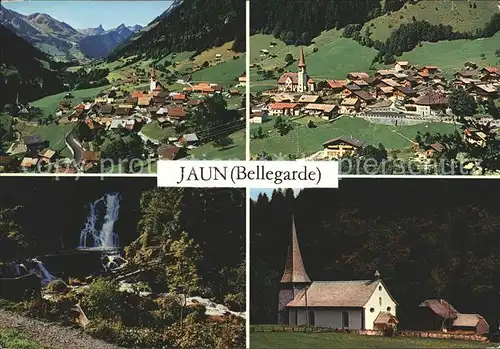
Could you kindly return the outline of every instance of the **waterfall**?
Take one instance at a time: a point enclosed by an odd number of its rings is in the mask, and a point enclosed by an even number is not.
[[[81,232],[79,248],[114,248],[119,247],[119,242],[118,235],[114,231],[114,224],[118,218],[119,212],[119,202],[120,198],[119,193],[109,193],[89,204],[89,214],[84,227]],[[99,209],[104,206],[105,210],[104,216],[102,220],[102,225],[98,228],[99,214]]]

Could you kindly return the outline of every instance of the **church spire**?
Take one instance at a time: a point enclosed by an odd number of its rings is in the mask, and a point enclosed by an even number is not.
[[[302,259],[298,241],[296,232],[295,225],[294,217],[292,215],[292,239],[291,244],[289,247],[287,259],[284,273],[281,280],[281,283],[310,283],[311,281],[308,276],[305,270]]]
[[[301,68],[305,68],[306,66],[305,62],[304,57],[303,47],[301,45],[300,51],[300,55],[298,67]]]

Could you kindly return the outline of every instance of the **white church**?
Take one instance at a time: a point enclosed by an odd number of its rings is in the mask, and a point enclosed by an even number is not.
[[[373,280],[329,281],[311,281],[305,270],[300,251],[294,221],[292,217],[292,234],[284,273],[281,280],[280,285],[278,312],[278,322],[282,324],[295,325],[305,325],[329,328],[359,330],[382,330],[388,327],[396,327],[399,321],[396,316],[397,303],[393,298],[377,272]]]
[[[304,93],[308,92],[312,93],[315,92],[315,84],[313,80],[307,75],[306,69],[305,58],[304,60],[303,46],[300,49],[300,56],[298,66],[298,73],[286,72],[279,78],[277,86],[279,92],[293,92]]]

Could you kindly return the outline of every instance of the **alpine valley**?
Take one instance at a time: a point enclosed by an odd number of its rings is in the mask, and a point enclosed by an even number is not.
[[[111,30],[104,24],[96,27],[74,28],[57,16],[44,13],[21,14],[4,5],[0,7],[0,37],[2,44],[0,93],[0,172],[113,172],[124,171],[155,172],[157,159],[202,158],[245,158],[244,88],[245,84],[245,29],[244,2],[236,0],[157,1],[149,23],[124,23]],[[125,2],[118,5],[116,16],[131,10],[132,3]],[[98,6],[111,6],[92,1],[93,11],[101,11]],[[217,9],[209,17],[205,9]],[[112,160],[104,165],[102,159]],[[69,2],[63,6],[76,6]]]

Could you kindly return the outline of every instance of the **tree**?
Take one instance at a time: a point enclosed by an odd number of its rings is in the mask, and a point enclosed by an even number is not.
[[[19,255],[29,245],[21,231],[21,226],[19,225],[18,216],[19,211],[22,207],[20,206],[10,208],[0,208],[0,261],[6,261]]]
[[[450,107],[454,113],[458,116],[470,116],[474,115],[476,111],[477,105],[474,99],[466,90],[462,89],[454,89],[451,94],[449,98],[449,103]]]
[[[289,121],[285,119],[281,116],[278,116],[275,121],[274,128],[275,129],[278,131],[281,136],[283,136],[287,134],[293,129],[293,125]]]
[[[213,142],[215,147],[220,148],[221,150],[226,148],[233,144],[234,143],[232,138],[228,136],[223,136],[225,137],[218,138]]]
[[[285,57],[285,65],[287,66],[293,63],[294,61],[294,59],[291,53],[288,53]]]
[[[490,115],[495,119],[499,119],[500,115],[498,108],[495,103],[493,99],[489,98],[487,104],[487,110]]]

